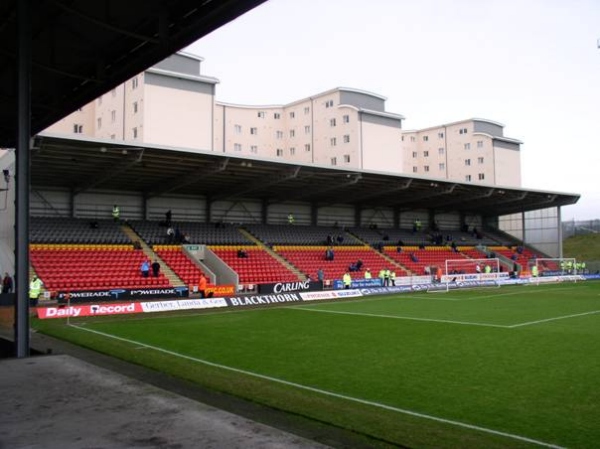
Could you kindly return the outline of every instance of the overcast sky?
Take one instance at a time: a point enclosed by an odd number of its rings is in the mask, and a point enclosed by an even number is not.
[[[582,194],[579,204],[563,208],[563,220],[583,220],[600,218],[600,50],[596,47],[600,32],[600,0],[594,0],[307,0],[270,0],[190,46],[186,51],[204,57],[203,74],[218,77],[217,99],[226,102],[257,105],[288,103],[339,86],[367,90],[387,97],[386,110],[404,115],[403,129],[417,129],[474,117],[490,119],[505,124],[505,136],[521,139],[522,187],[527,188]]]

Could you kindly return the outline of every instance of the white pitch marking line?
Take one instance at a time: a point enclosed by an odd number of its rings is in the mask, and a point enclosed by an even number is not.
[[[507,326],[509,328],[514,328],[527,326],[547,322],[577,317],[600,313],[600,309],[595,311],[593,311],[576,314],[569,315],[551,318],[534,321],[528,322]]]
[[[517,435],[491,429],[461,422],[438,417],[395,407],[375,402],[336,393],[260,374],[224,365],[219,364],[150,345],[87,328],[82,328],[75,325],[70,326],[81,330],[128,343],[134,345],[139,345],[160,352],[210,366],[254,377],[332,397],[359,403],[412,416],[431,420],[460,427],[479,431],[525,442],[553,449],[567,449],[564,447]]]
[[[436,319],[401,316],[364,313],[327,310],[302,307],[289,307],[292,309],[315,312],[351,315],[371,317],[384,318],[398,319],[419,321],[444,323],[487,327],[504,328],[508,328],[511,326],[481,323]]]

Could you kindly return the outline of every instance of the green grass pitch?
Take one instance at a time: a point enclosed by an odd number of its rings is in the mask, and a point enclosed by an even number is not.
[[[71,320],[71,327],[58,320],[34,321],[40,331],[222,391],[277,408],[316,419],[372,437],[374,442],[419,448],[598,447],[600,440],[600,283],[587,282],[562,284],[388,296],[366,297],[355,300],[323,303],[316,302],[249,310],[218,310],[199,313],[94,318]]]

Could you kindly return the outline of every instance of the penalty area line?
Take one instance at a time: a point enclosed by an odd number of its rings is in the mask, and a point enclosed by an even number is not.
[[[354,312],[338,311],[319,309],[304,307],[288,307],[291,309],[313,312],[327,313],[359,316],[381,318],[408,320],[428,322],[432,322],[452,324],[467,325],[484,327],[505,328],[509,328],[509,326],[483,323],[469,322],[449,320],[426,318],[412,317],[364,313]]]
[[[577,317],[595,314],[600,313],[600,309],[595,311],[593,311],[576,314],[569,315],[556,317],[545,319],[528,322],[507,326],[509,328],[516,328],[521,327],[538,324],[548,322],[560,320]]]
[[[358,398],[353,397],[292,382],[220,364],[189,356],[165,349],[114,335],[109,334],[88,328],[82,328],[75,325],[70,326],[81,330],[128,343],[129,344],[144,347],[176,357],[180,358],[225,370],[250,376],[327,396],[362,404],[415,417],[426,419],[442,423],[495,435],[529,443],[544,447],[556,449],[565,449],[564,447],[552,444],[522,436],[452,420],[412,411]]]

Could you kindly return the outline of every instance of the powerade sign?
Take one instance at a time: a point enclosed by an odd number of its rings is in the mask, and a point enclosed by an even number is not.
[[[360,288],[377,287],[381,287],[382,283],[381,279],[357,279],[351,281],[351,288]],[[334,280],[333,288],[337,290],[340,289],[344,289],[344,285],[342,280]]]
[[[58,292],[57,297],[59,303],[78,303],[104,301],[113,301],[127,299],[137,300],[148,298],[171,298],[175,297],[182,298],[190,296],[188,287],[168,287],[166,288],[151,288],[129,289],[120,289],[100,290],[80,291],[66,292],[62,291]]]
[[[264,294],[268,294],[273,293],[277,294],[290,292],[311,291],[319,291],[323,289],[323,283],[319,281],[307,281],[289,282],[282,282],[271,284],[259,284],[258,289],[259,293]]]

